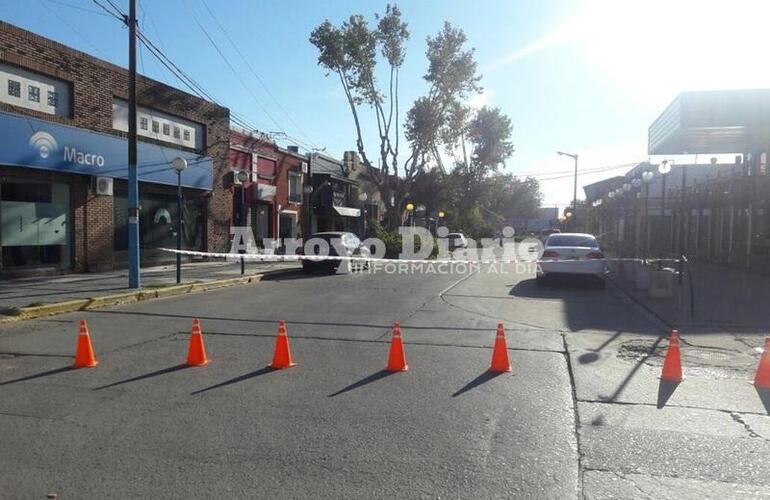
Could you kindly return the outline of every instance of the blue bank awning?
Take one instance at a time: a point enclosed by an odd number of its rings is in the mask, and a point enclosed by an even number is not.
[[[124,179],[128,178],[127,155],[127,140],[123,138],[0,111],[0,134],[2,145],[0,149],[0,165],[31,168],[70,173]],[[147,143],[138,142],[138,175],[140,181],[159,184],[177,185],[177,175],[170,163],[176,157],[186,158],[189,167],[181,174],[181,184],[186,187],[208,190],[213,189],[213,163],[211,158],[180,150]]]

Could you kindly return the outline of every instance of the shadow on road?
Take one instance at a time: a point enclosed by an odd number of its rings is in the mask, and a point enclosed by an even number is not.
[[[333,397],[369,384],[394,374],[394,372],[390,372],[384,369],[383,369],[349,385],[338,391],[328,395],[328,397]]]
[[[566,277],[551,282],[546,285],[538,285],[535,279],[531,279],[523,280],[515,284],[510,290],[509,295],[527,298],[553,298],[560,299],[583,298],[583,300],[593,300],[595,296],[606,292],[604,290],[596,288],[595,283],[590,277]],[[587,293],[592,294],[588,297],[583,297],[582,293]]]
[[[609,337],[601,344],[596,348],[592,349],[588,352],[581,354],[578,358],[578,362],[581,364],[589,364],[595,362],[599,360],[601,356],[601,351],[608,345],[620,336],[624,332],[619,330],[611,336]]]
[[[374,329],[379,330],[392,328],[392,324],[360,323],[312,321],[299,321],[294,320],[286,322],[288,326],[294,325],[315,326],[348,327]],[[164,318],[177,318],[189,321],[192,314],[159,313],[132,311],[126,311],[103,309],[88,310],[89,314],[125,315],[130,316],[142,316]],[[248,323],[260,323],[278,325],[279,318],[272,319],[254,318],[241,318],[218,316],[206,316],[196,315],[195,317],[202,321],[222,321]],[[465,331],[490,332],[490,328],[470,327],[465,327],[461,325],[448,327],[440,326],[425,326],[401,324],[402,331],[407,329],[414,330]],[[73,323],[73,321],[66,321],[66,323]]]
[[[108,388],[120,385],[145,379],[169,373],[188,368],[188,365],[184,364],[180,364],[173,366],[151,372],[109,384],[97,387],[93,389],[94,391]]]
[[[75,369],[72,365],[64,367],[58,368],[26,376],[19,378],[6,381],[0,383],[0,386],[5,385],[16,383],[39,378],[57,374],[73,370]]]
[[[767,414],[770,415],[770,389],[756,388],[757,393],[761,400]]]
[[[664,337],[659,336],[656,340],[650,347],[645,355],[639,359],[632,369],[628,373],[615,390],[613,394],[608,396],[600,395],[599,399],[606,402],[616,402],[622,392],[635,375],[638,370],[646,363],[648,359],[654,355],[659,344],[660,344]]]
[[[452,397],[456,397],[461,395],[503,374],[489,371],[485,371],[478,376],[474,379],[469,382],[464,386],[452,395]]]
[[[225,381],[190,393],[190,395],[195,395],[215,389],[219,388],[239,382],[260,376],[271,372],[276,371],[269,367],[263,368]]]
[[[675,391],[678,386],[679,386],[680,382],[673,382],[664,380],[660,380],[658,391],[657,400],[657,408],[660,409],[664,408],[666,404]]]

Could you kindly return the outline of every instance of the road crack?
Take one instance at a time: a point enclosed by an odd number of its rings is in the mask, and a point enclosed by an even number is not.
[[[765,441],[770,441],[770,440],[764,437],[751,428],[751,427],[743,418],[740,414],[736,412],[730,411],[729,414],[732,419],[743,427],[751,438],[757,438],[761,439]]]

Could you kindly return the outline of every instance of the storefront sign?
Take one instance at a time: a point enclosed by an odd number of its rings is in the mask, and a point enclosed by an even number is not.
[[[0,165],[12,166],[124,179],[128,178],[127,157],[127,139],[13,114],[0,112],[0,135],[3,145],[0,149]],[[170,162],[177,157],[186,158],[189,167],[181,175],[181,184],[186,187],[211,190],[213,186],[213,164],[210,158],[175,149],[147,143],[138,142],[138,178],[143,182],[177,185],[177,175]]]

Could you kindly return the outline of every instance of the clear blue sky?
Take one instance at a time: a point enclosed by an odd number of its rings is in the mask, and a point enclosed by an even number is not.
[[[770,67],[766,59],[770,2],[750,0],[728,2],[704,0],[597,1],[543,0],[414,0],[398,3],[412,33],[401,81],[403,110],[424,91],[425,37],[437,33],[445,19],[464,29],[476,54],[486,91],[473,102],[500,107],[513,121],[516,152],[505,168],[517,174],[538,174],[547,204],[567,204],[572,198],[572,179],[562,174],[572,167],[569,159],[557,157],[556,150],[580,153],[582,171],[646,160],[647,127],[680,90],[770,87]],[[206,0],[269,90],[256,80],[209,15],[200,0],[139,0],[139,22],[146,34],[217,99],[262,131],[282,130],[337,157],[355,145],[354,130],[345,99],[334,78],[327,78],[316,63],[317,53],[307,40],[312,28],[327,18],[337,24],[354,12],[371,16],[384,10],[387,1],[353,0]],[[2,0],[3,20],[124,66],[127,62],[127,33],[118,21],[105,15],[89,0]],[[181,88],[181,84],[142,49],[139,69],[149,76]],[[205,27],[249,87],[246,91],[206,38],[195,19]],[[579,176],[580,186],[625,171],[623,167]],[[113,0],[125,12],[128,0]],[[377,145],[370,139],[368,149]]]

